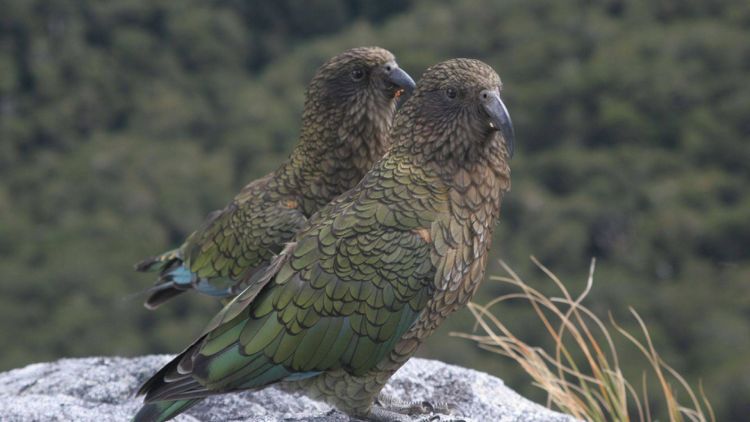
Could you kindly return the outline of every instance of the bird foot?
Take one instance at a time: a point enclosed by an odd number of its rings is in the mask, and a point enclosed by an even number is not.
[[[400,413],[378,406],[373,406],[367,420],[371,422],[468,422],[464,419],[439,414],[422,415],[422,417],[414,417],[414,415],[409,415]]]
[[[390,402],[386,406],[387,408],[395,412],[413,416],[414,415],[424,415],[436,413],[450,413],[452,406],[448,403],[443,402],[417,401],[402,401],[399,400]]]
[[[458,421],[455,419],[445,419],[440,414],[447,415],[456,407],[450,403],[445,402],[417,401],[405,401],[381,394],[376,401],[375,405],[372,410],[371,415],[371,420],[380,422],[385,421],[401,422],[402,421],[415,421],[410,416],[426,415],[427,416],[416,420],[421,421]]]

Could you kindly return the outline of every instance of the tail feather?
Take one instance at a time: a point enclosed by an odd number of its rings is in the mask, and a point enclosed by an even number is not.
[[[135,270],[141,272],[162,271],[172,263],[172,261],[178,260],[181,261],[180,252],[179,248],[178,248],[156,256],[153,256],[143,260],[135,265]]]
[[[193,399],[167,401],[148,403],[144,404],[132,420],[132,422],[163,422],[168,420],[187,410],[201,400],[201,398]]]
[[[176,249],[164,254],[152,257],[140,262],[136,266],[136,271],[147,272],[159,271],[159,278],[154,286],[147,291],[149,295],[144,304],[146,308],[152,310],[157,308],[174,297],[188,290],[193,289],[210,296],[223,297],[231,296],[232,292],[231,287],[233,283],[231,280],[219,278],[211,279],[200,278],[185,265],[180,250]]]
[[[148,290],[149,295],[143,305],[148,309],[153,310],[174,297],[188,290],[193,282],[193,275],[183,264],[182,255],[179,248],[159,255],[148,258],[136,264],[135,269],[140,272],[153,272],[157,271],[161,274],[154,287]]]
[[[157,285],[157,286],[149,290],[149,295],[144,303],[144,305],[147,309],[152,310],[156,309],[163,304],[173,298],[186,291],[187,290],[176,288],[170,285]]]
[[[183,412],[205,397],[210,394],[190,373],[189,368],[193,358],[203,338],[199,338],[184,351],[179,354],[163,367],[140,387],[136,394],[145,396],[144,401],[146,402],[133,419],[133,422],[161,422],[166,421]]]

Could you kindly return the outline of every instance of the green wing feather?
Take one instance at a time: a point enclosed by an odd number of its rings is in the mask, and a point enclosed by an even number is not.
[[[208,333],[193,358],[193,375],[211,390],[261,387],[295,373],[317,372],[342,367],[355,374],[361,374],[374,367],[392,348],[395,342],[410,326],[424,307],[429,296],[434,270],[430,264],[430,246],[412,231],[381,227],[380,229],[333,240],[319,235],[321,231],[333,237],[327,229],[313,232],[304,237],[289,251],[275,277],[240,314],[223,323]],[[235,301],[240,304],[246,299],[241,294]],[[332,248],[318,248],[327,243],[332,243]],[[368,250],[361,248],[363,244],[369,245]]]
[[[273,266],[261,282],[243,291],[217,315],[202,337],[141,388],[148,401],[187,399],[230,390],[258,388],[280,380],[311,376],[327,370],[342,368],[355,375],[362,374],[375,367],[393,348],[395,343],[411,326],[425,307],[434,287],[435,268],[431,262],[432,246],[414,230],[430,226],[436,216],[435,205],[419,206],[387,191],[400,185],[377,183],[381,179],[365,180],[357,192],[351,192],[317,214],[292,244],[274,261]],[[425,196],[439,194],[427,188]],[[398,172],[392,172],[385,177],[398,177]],[[424,203],[436,202],[434,197]]]
[[[183,258],[188,268],[202,278],[215,278],[222,277],[238,280],[249,275],[248,273],[268,263],[274,255],[279,253],[283,247],[306,222],[306,218],[299,208],[289,204],[290,200],[284,199],[281,195],[264,192],[264,186],[260,184],[246,187],[225,210],[189,237],[182,248]]]

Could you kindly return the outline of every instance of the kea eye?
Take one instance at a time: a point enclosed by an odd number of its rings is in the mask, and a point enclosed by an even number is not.
[[[450,99],[455,99],[457,95],[457,91],[456,89],[452,87],[448,87],[445,91],[446,96]]]
[[[352,69],[351,76],[354,81],[358,81],[362,80],[365,74],[364,69],[363,71],[361,68],[357,68],[353,70]]]

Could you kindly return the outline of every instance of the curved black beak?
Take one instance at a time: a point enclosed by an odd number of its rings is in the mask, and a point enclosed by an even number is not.
[[[500,131],[506,143],[506,147],[510,158],[513,158],[514,148],[514,140],[515,136],[511,118],[507,109],[497,92],[493,90],[484,90],[481,94],[482,104],[489,117],[489,124],[492,129]]]
[[[410,76],[410,75],[400,68],[398,66],[395,62],[385,64],[386,80],[392,84],[402,89],[406,95],[411,95],[416,86],[415,82]]]

